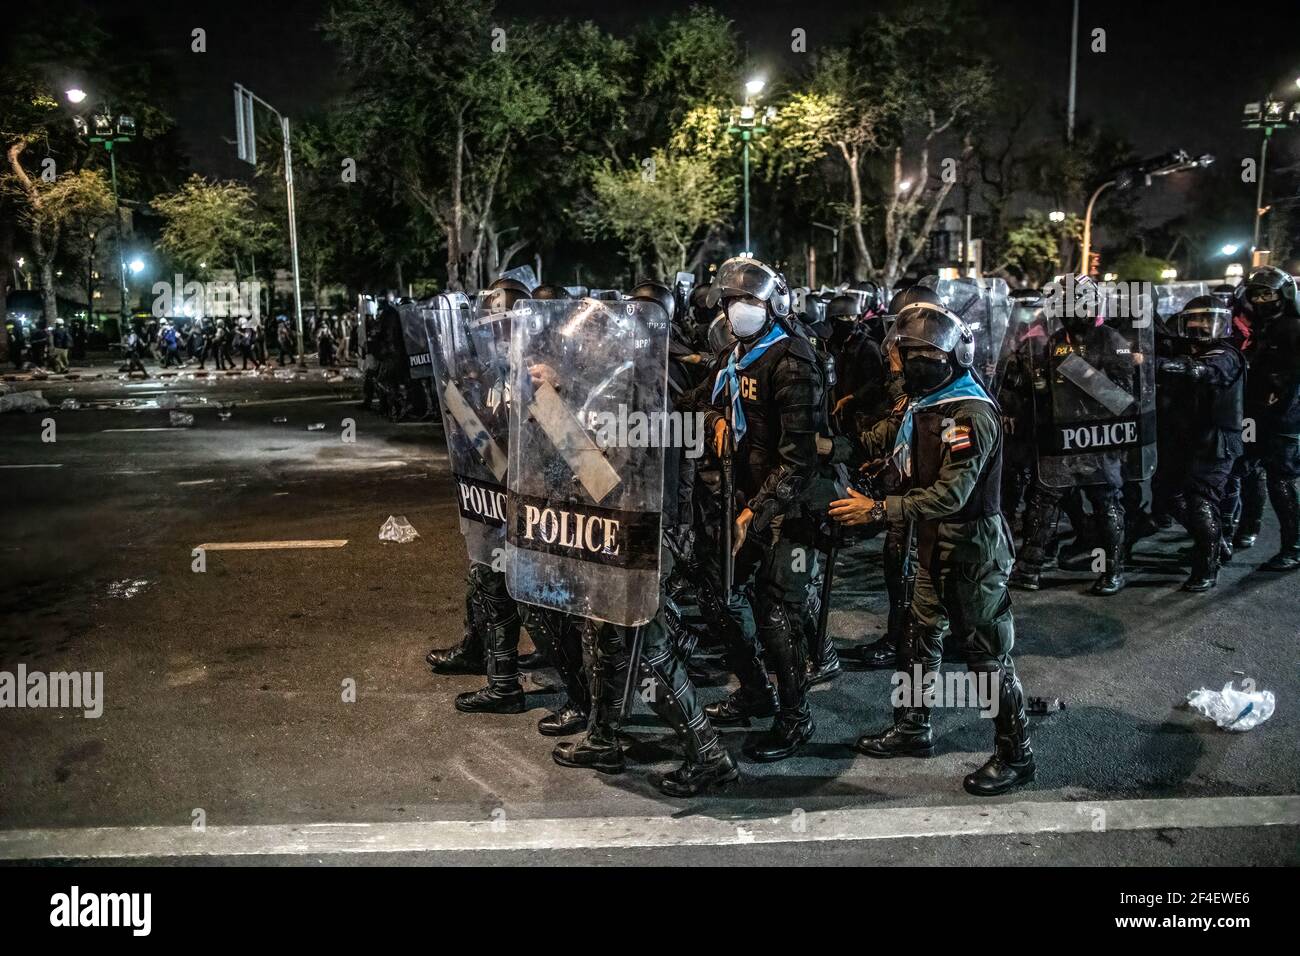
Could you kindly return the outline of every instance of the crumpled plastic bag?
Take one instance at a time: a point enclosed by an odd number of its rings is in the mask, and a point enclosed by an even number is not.
[[[50,404],[43,396],[40,390],[14,392],[10,394],[0,395],[0,413],[17,411],[28,412],[45,410],[51,408]]]
[[[379,541],[392,541],[398,543],[409,543],[420,536],[404,515],[394,516],[390,515],[381,528],[379,534]]]
[[[1248,731],[1271,717],[1275,709],[1275,695],[1270,691],[1248,692],[1234,688],[1230,680],[1221,691],[1213,691],[1203,687],[1186,695],[1189,707],[1215,722],[1220,728],[1232,731]]]
[[[193,415],[178,411],[171,411],[169,415],[170,423],[172,427],[189,427],[193,426],[195,420]]]

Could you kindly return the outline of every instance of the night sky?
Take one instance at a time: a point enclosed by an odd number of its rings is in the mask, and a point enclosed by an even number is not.
[[[1181,147],[1196,155],[1208,151],[1235,168],[1258,151],[1259,133],[1240,129],[1241,105],[1272,88],[1300,98],[1293,81],[1300,72],[1300,43],[1293,42],[1297,8],[1295,0],[1260,0],[1243,7],[1167,0],[1081,0],[1078,114],[1114,129],[1144,155]],[[153,0],[119,0],[102,8],[106,24],[130,46],[153,48],[167,60],[175,79],[156,95],[177,121],[196,172],[227,177],[244,172],[234,159],[231,84],[240,81],[293,117],[347,89],[331,49],[317,27],[329,5],[325,0],[232,0],[163,4]],[[1071,0],[1001,0],[987,3],[989,36],[983,42],[1008,81],[1032,92],[1037,106],[1036,133],[1057,136],[1067,88]],[[789,52],[790,29],[804,27],[810,48],[840,38],[861,13],[895,7],[898,3],[801,0],[793,3],[725,2],[712,5],[734,21],[755,62],[773,71],[795,67],[798,56]],[[689,3],[652,0],[618,3],[607,0],[506,0],[497,5],[504,16],[592,18],[608,30],[622,33],[649,16],[687,8]],[[1273,164],[1295,166],[1300,158],[1300,131],[1275,137]],[[1098,26],[1107,29],[1107,53],[1086,52],[1090,30]],[[190,53],[190,31],[197,26],[207,30],[207,53]],[[1188,188],[1187,177],[1181,182],[1148,202],[1177,204],[1177,190]],[[1244,186],[1246,210],[1254,201]]]

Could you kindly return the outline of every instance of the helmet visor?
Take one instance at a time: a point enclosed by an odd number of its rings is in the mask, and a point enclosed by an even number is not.
[[[706,301],[711,308],[717,306],[723,298],[748,295],[767,303],[776,291],[779,281],[778,277],[772,270],[753,260],[743,259],[730,259],[723,263],[711,284]]]
[[[902,348],[910,346],[930,346],[948,353],[954,351],[962,339],[962,325],[953,315],[940,307],[922,303],[906,307],[894,323],[887,337],[887,343]]]

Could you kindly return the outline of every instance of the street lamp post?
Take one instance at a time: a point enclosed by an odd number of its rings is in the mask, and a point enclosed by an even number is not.
[[[759,124],[755,99],[761,92],[765,84],[763,80],[755,78],[746,83],[746,96],[745,103],[733,111],[727,133],[739,136],[742,142],[743,170],[744,248],[746,254],[751,254],[750,211],[750,143],[754,136],[767,131],[767,127]],[[763,116],[763,122],[770,123],[775,116],[775,110],[769,106]]]
[[[1086,275],[1090,273],[1089,264],[1091,249],[1091,227],[1094,208],[1099,197],[1108,187],[1117,186],[1122,189],[1131,186],[1136,178],[1141,177],[1146,185],[1150,185],[1151,179],[1190,169],[1208,166],[1214,162],[1214,157],[1207,154],[1193,159],[1185,151],[1179,150],[1172,153],[1150,159],[1134,165],[1123,167],[1115,177],[1100,184],[1091,195],[1085,211],[1079,272]]]
[[[109,157],[111,185],[115,210],[115,240],[119,277],[119,313],[120,323],[119,334],[124,335],[129,322],[128,291],[122,242],[122,215],[116,168],[114,146],[118,143],[127,143],[136,137],[135,119],[126,115],[119,115],[115,123],[111,110],[105,105],[102,113],[94,115],[89,126],[83,116],[74,116],[74,124],[79,134],[92,143],[102,144]],[[86,99],[85,92],[76,88],[66,90],[67,99],[76,106]],[[88,306],[88,317],[93,308],[92,301]]]
[[[306,369],[306,357],[301,290],[290,131],[289,119],[265,101],[240,84],[235,85],[237,148],[240,159],[256,167],[256,145],[252,106],[255,101],[276,116],[280,124],[283,143],[284,168],[293,278],[298,360],[298,368]]]
[[[1256,173],[1257,185],[1253,237],[1251,251],[1253,260],[1259,249],[1262,219],[1265,212],[1264,189],[1267,155],[1270,138],[1275,130],[1284,129],[1300,120],[1300,102],[1289,105],[1279,99],[1266,97],[1262,100],[1245,104],[1243,112],[1243,126],[1248,129],[1257,128],[1262,129],[1263,133],[1259,163]]]

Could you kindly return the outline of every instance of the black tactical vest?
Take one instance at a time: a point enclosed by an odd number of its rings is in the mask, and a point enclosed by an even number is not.
[[[954,422],[960,424],[965,419],[973,430],[969,415],[953,415],[951,406],[934,407],[913,412],[912,467],[913,475],[912,488],[926,488],[938,480],[943,459],[944,433]],[[999,514],[1001,510],[1000,495],[1002,463],[1002,435],[999,427],[997,445],[986,460],[975,487],[963,508],[955,514],[938,520],[945,523],[964,523]],[[993,406],[989,406],[990,414],[998,414]]]

